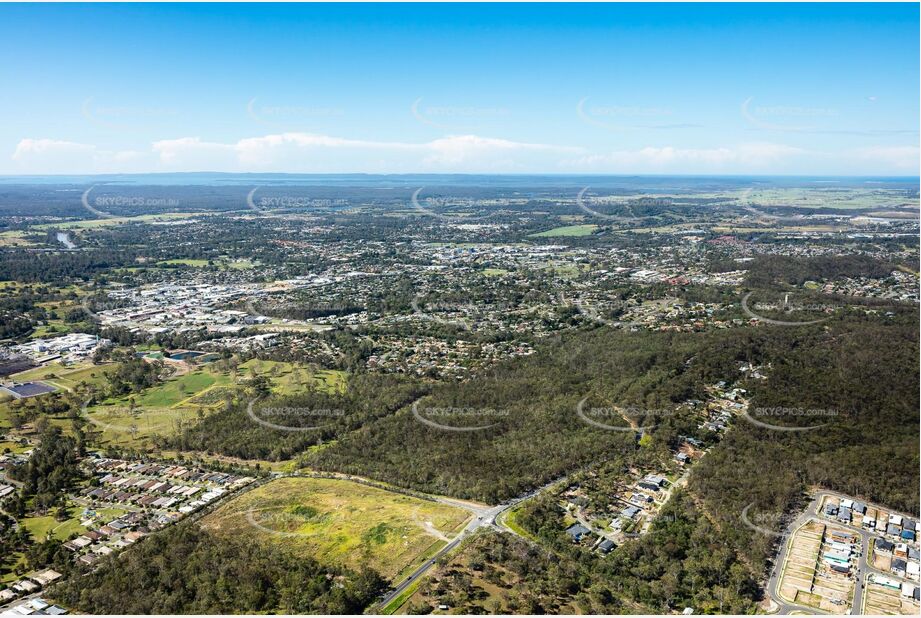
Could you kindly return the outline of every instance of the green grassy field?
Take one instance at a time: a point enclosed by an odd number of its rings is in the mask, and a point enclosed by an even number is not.
[[[206,369],[201,369],[166,381],[133,397],[136,405],[143,407],[172,407],[198,394],[204,390],[213,386],[231,384],[233,378],[228,374],[224,374]],[[129,398],[123,397],[116,400],[106,400],[105,404],[127,405]]]
[[[133,217],[115,217],[99,219],[91,219],[49,224],[40,224],[29,227],[37,230],[53,228],[62,230],[85,229],[90,229],[115,226],[133,222],[146,222],[179,219],[185,219],[195,217],[207,216],[209,213],[163,213],[159,214],[140,215]]]
[[[234,499],[203,519],[202,525],[221,534],[250,536],[301,555],[314,557],[322,562],[342,564],[355,568],[367,565],[392,580],[416,567],[461,529],[470,516],[466,511],[450,506],[395,493],[344,480],[309,478],[283,478],[271,482]]]
[[[20,230],[8,230],[0,233],[0,247],[27,247],[34,244],[26,238],[27,232]]]
[[[563,226],[530,235],[532,237],[563,237],[586,236],[591,234],[596,230],[598,226],[594,224],[584,224],[578,225]]]
[[[256,267],[252,261],[243,259],[237,260],[221,259],[217,259],[212,261],[215,267],[225,270],[246,270]],[[157,267],[186,266],[200,268],[209,266],[209,260],[203,259],[171,259],[155,263]]]
[[[70,366],[66,366],[59,363],[51,363],[51,364],[26,371],[11,377],[18,382],[23,382],[35,380],[41,380],[64,390],[72,390],[83,381],[94,386],[105,381],[105,372],[114,365],[94,365],[87,363],[83,363]]]
[[[254,370],[256,375],[266,375],[272,380],[274,393],[283,394],[288,394],[296,392],[302,388],[301,384],[312,384],[328,392],[340,392],[345,389],[347,375],[344,371],[330,370],[321,370],[312,374],[305,368],[290,363],[255,359],[251,359],[239,366],[242,375],[250,377]]]
[[[102,434],[102,441],[112,444],[136,446],[147,444],[154,435],[173,435],[178,429],[180,423],[193,421],[198,413],[198,407],[209,407],[192,401],[210,389],[234,386],[234,377],[229,373],[221,373],[209,367],[204,367],[165,381],[140,393],[106,400],[88,409],[88,418]],[[133,399],[135,408],[133,414],[129,409]],[[220,405],[219,400],[209,405]]]
[[[310,384],[321,387],[328,392],[343,391],[346,385],[345,372],[321,370],[312,374],[308,368],[285,362],[252,359],[239,365],[236,376],[229,372],[221,372],[212,364],[199,367],[186,374],[169,379],[140,393],[106,400],[88,409],[89,419],[102,434],[102,440],[108,443],[135,446],[147,444],[154,435],[173,435],[181,423],[194,422],[200,408],[205,411],[222,405],[228,395],[256,375],[265,375],[271,380],[273,392],[281,395],[296,393]],[[129,410],[133,398],[135,413]]]
[[[871,189],[843,189],[832,187],[790,188],[760,189],[751,192],[744,200],[765,206],[786,206],[794,208],[824,208],[847,209],[892,208],[900,206],[910,206],[917,210],[918,197],[907,197],[894,191]]]
[[[203,259],[172,259],[158,262],[157,262],[156,266],[180,266],[203,267],[207,267],[210,261]]]
[[[19,520],[20,524],[28,530],[36,541],[43,541],[50,532],[53,539],[64,540],[75,534],[79,535],[86,531],[86,527],[80,524],[79,507],[71,507],[76,515],[62,522],[57,521],[52,515],[31,517],[24,518]],[[108,521],[122,515],[127,511],[119,509],[108,508],[96,510],[98,521]]]
[[[197,409],[189,408],[139,408],[131,414],[126,407],[118,406],[91,407],[88,411],[88,417],[96,431],[101,432],[100,440],[107,445],[129,446],[139,448],[149,444],[154,435],[166,436],[175,434],[182,423],[192,422],[197,417]]]

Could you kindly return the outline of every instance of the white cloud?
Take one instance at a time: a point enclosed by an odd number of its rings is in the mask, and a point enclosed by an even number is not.
[[[92,154],[96,151],[94,146],[72,142],[58,140],[44,139],[27,139],[20,140],[12,157],[14,161],[27,161],[32,158],[51,155],[54,156],[64,154]]]
[[[155,142],[153,148],[163,169],[188,171],[193,170],[322,172],[376,171],[381,172],[503,172],[529,170],[553,169],[562,155],[580,153],[580,148],[520,142],[469,135],[450,136],[422,143],[359,140],[316,134],[290,132],[242,139],[234,143],[205,142],[196,136]]]
[[[859,159],[866,162],[875,169],[887,169],[898,172],[917,174],[921,165],[921,149],[917,146],[876,146],[854,150],[853,154]]]
[[[94,145],[60,140],[25,138],[18,143],[11,157],[12,165],[12,173],[33,174],[90,174],[104,172],[128,172],[138,170],[156,171],[151,169],[152,159],[151,154],[135,151],[124,151],[112,152],[101,150]]]
[[[778,144],[764,143],[750,143],[736,146],[704,149],[680,148],[671,146],[657,147],[647,147],[630,151],[624,150],[575,158],[564,162],[563,167],[576,171],[588,171],[602,173],[756,173],[772,171],[806,152],[798,148]]]
[[[579,147],[523,142],[472,135],[452,135],[424,142],[376,141],[297,132],[290,132],[251,137],[225,143],[190,137],[154,141],[148,150],[107,151],[93,145],[52,139],[21,139],[11,156],[9,173],[46,174],[193,171],[325,173],[365,172],[370,173],[552,173],[556,172],[625,174],[644,173],[673,174],[894,174],[917,173],[920,152],[917,146],[880,146],[826,153],[775,143],[756,142],[706,148],[688,148],[670,145],[648,146],[630,150],[595,152]]]

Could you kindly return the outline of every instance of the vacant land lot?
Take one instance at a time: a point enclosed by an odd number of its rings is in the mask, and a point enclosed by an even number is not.
[[[320,389],[331,393],[344,391],[346,386],[346,372],[331,370],[320,370],[312,373],[308,368],[290,363],[256,359],[252,359],[239,366],[241,374],[250,377],[254,375],[265,375],[273,382],[273,392],[281,395],[295,393],[307,386]]]
[[[74,535],[82,534],[87,528],[81,524],[78,507],[71,507],[74,515],[63,522],[50,515],[46,516],[27,517],[20,520],[21,525],[30,532],[35,541],[42,541],[49,536],[59,540],[66,540]],[[109,508],[96,510],[97,521],[108,521],[122,515],[127,511],[121,509]]]
[[[11,376],[12,379],[18,382],[25,382],[39,380],[46,382],[63,390],[72,390],[83,382],[92,385],[101,384],[105,379],[105,372],[115,367],[115,365],[93,365],[89,363],[83,363],[70,366],[65,366],[59,363],[53,363],[48,365],[37,368]]]
[[[866,587],[863,614],[872,615],[919,615],[919,605],[908,598],[901,595],[900,591],[877,583],[868,583]]]
[[[790,548],[785,562],[779,588],[781,596],[791,601],[804,605],[818,606],[819,601],[812,592],[819,554],[826,525],[813,520],[808,522],[796,532],[790,542]]]
[[[29,228],[37,230],[51,229],[74,230],[91,229],[103,227],[111,227],[131,223],[135,223],[185,219],[207,216],[207,213],[162,213],[156,214],[141,215],[132,217],[114,217],[99,219],[89,219],[73,221],[33,225]]]
[[[178,432],[184,422],[192,422],[196,417],[197,411],[190,408],[137,408],[133,411],[126,407],[118,406],[105,406],[90,409],[88,417],[95,431],[101,432],[99,439],[103,444],[138,447],[150,444],[153,436],[169,436]]]
[[[575,225],[558,227],[553,229],[531,235],[535,237],[584,236],[590,235],[599,226],[592,224],[584,224],[582,225]]]
[[[330,392],[343,391],[346,384],[345,372],[324,370],[313,372],[309,368],[289,363],[253,359],[240,365],[235,375],[229,371],[218,371],[213,364],[198,368],[190,372],[167,380],[138,394],[110,399],[88,409],[90,420],[102,434],[102,439],[107,443],[136,446],[148,442],[153,435],[168,436],[177,433],[181,424],[194,421],[200,409],[204,414],[221,405],[251,378],[262,374],[270,379],[273,392],[281,395],[295,393],[309,386]]]
[[[782,596],[801,605],[811,606],[826,612],[836,614],[847,613],[853,596],[854,588],[854,580],[851,576],[836,572],[820,557],[831,550],[831,535],[841,530],[830,528],[817,520],[810,520],[794,534],[784,568],[779,590]]]
[[[368,566],[393,580],[418,565],[462,529],[470,515],[461,509],[344,480],[309,478],[283,478],[250,491],[226,504],[201,522],[204,527],[224,534],[252,536],[304,556],[311,556],[323,562],[341,564],[353,567]]]

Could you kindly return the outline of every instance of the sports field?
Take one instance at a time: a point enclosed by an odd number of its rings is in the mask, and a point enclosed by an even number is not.
[[[471,515],[462,509],[344,480],[299,477],[278,479],[235,498],[202,520],[202,525],[209,529],[236,537],[246,535],[322,562],[342,564],[355,568],[367,565],[393,581],[417,566],[441,547],[463,528]]]

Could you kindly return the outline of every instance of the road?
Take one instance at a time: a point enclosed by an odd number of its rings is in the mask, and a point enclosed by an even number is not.
[[[472,518],[461,532],[451,541],[416,569],[406,578],[385,595],[378,605],[379,610],[384,608],[427,572],[439,559],[456,549],[464,539],[468,537],[482,527],[486,527],[507,532],[523,538],[511,528],[498,521],[499,516],[524,501],[534,497],[546,490],[568,479],[570,475],[566,475],[550,482],[534,490],[495,506],[489,506],[440,496],[430,495],[428,497],[438,502],[467,510],[472,514]]]
[[[808,606],[799,605],[785,600],[779,593],[779,583],[788,552],[794,533],[811,519],[817,508],[820,496],[816,496],[810,502],[804,511],[792,522],[788,526],[784,532],[781,540],[780,549],[777,555],[767,586],[768,593],[773,601],[779,606],[778,614],[789,614],[795,611],[810,613],[826,613]]]
[[[779,593],[780,578],[794,532],[811,519],[832,523],[839,527],[845,528],[860,535],[861,541],[861,548],[855,572],[855,589],[851,612],[852,616],[862,614],[863,600],[867,575],[874,573],[902,581],[909,581],[873,568],[866,562],[869,551],[869,542],[873,534],[858,526],[845,524],[835,519],[828,518],[819,510],[820,502],[825,496],[840,498],[848,498],[848,496],[833,491],[821,490],[812,499],[806,508],[786,529],[767,587],[771,599],[778,605],[780,614],[788,614],[795,611],[824,614],[828,613],[813,607],[794,604],[782,598]],[[890,512],[893,510],[867,503],[867,506]]]

